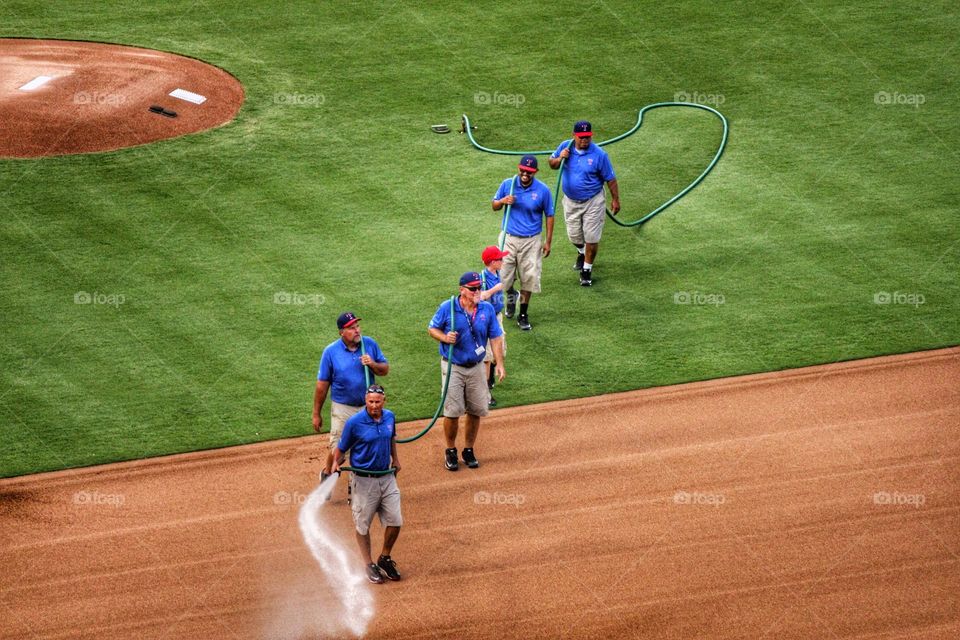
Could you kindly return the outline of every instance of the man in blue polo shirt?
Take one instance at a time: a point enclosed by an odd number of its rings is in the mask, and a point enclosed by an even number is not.
[[[606,206],[604,184],[609,187],[611,198],[611,211],[614,216],[621,210],[618,186],[613,168],[606,152],[592,142],[592,128],[590,122],[583,120],[574,123],[573,140],[566,140],[559,145],[548,161],[552,169],[557,169],[563,161],[562,177],[564,214],[568,237],[579,252],[574,268],[580,271],[580,285],[592,286],[592,270],[604,226]]]
[[[554,208],[552,194],[545,184],[534,177],[538,169],[537,159],[531,155],[524,155],[518,166],[519,176],[514,176],[502,182],[492,201],[493,211],[499,211],[506,205],[510,205],[509,215],[506,219],[503,231],[505,235],[504,248],[510,254],[505,258],[501,274],[501,280],[505,289],[512,292],[515,280],[520,280],[520,313],[516,321],[521,330],[531,330],[528,311],[531,294],[541,292],[542,259],[548,257],[551,249],[554,225]],[[514,291],[512,297],[509,293],[505,312],[506,318],[512,318],[516,310],[516,299]],[[541,234],[544,218],[546,218],[546,241],[541,245]]]
[[[401,467],[397,452],[395,418],[393,412],[384,408],[385,392],[382,386],[373,384],[366,388],[364,409],[347,420],[338,443],[333,451],[334,463],[333,472],[339,472],[346,452],[350,451],[350,466],[354,469],[350,482],[353,496],[352,511],[355,524],[357,541],[366,566],[368,579],[374,583],[383,583],[383,573],[389,579],[395,581],[402,579],[390,554],[402,527],[400,492],[395,478]],[[372,561],[369,529],[375,514],[379,515],[384,531],[383,548],[376,564]]]
[[[453,345],[452,364],[447,395],[443,410],[446,445],[445,465],[448,470],[455,471],[459,468],[456,445],[460,416],[466,415],[465,447],[462,452],[462,459],[471,469],[480,466],[473,451],[480,424],[480,418],[488,414],[489,393],[483,363],[488,341],[494,352],[495,368],[499,382],[505,378],[502,332],[492,305],[480,299],[482,284],[480,273],[468,272],[461,276],[459,294],[454,300],[452,315],[450,301],[442,302],[428,326],[428,334],[439,342],[440,363],[442,376],[441,385],[446,384],[448,345]]]
[[[345,312],[338,317],[337,322],[340,338],[324,348],[320,362],[315,390],[312,419],[314,430],[319,433],[322,426],[322,407],[329,392],[331,396],[331,422],[328,454],[321,475],[321,482],[330,475],[333,458],[332,449],[338,440],[346,420],[364,408],[365,390],[368,384],[364,369],[369,369],[370,384],[374,382],[376,376],[386,376],[389,370],[387,359],[376,342],[371,338],[361,335],[360,319],[351,312]]]

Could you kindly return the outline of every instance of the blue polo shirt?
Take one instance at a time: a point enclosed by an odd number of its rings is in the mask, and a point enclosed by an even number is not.
[[[607,153],[592,141],[587,150],[580,152],[573,147],[570,148],[570,156],[564,163],[562,174],[562,183],[563,193],[573,200],[583,200],[590,199],[603,190],[604,183],[614,180],[616,177]],[[570,144],[570,139],[560,144],[550,157],[557,158],[563,150]]]
[[[493,288],[500,284],[501,280],[498,272],[491,272],[487,267],[480,272],[483,290],[488,290]],[[504,310],[504,295],[502,290],[486,300],[494,307],[495,314],[498,314]]]
[[[390,467],[391,459],[391,442],[395,435],[395,417],[392,411],[383,408],[380,420],[376,422],[365,409],[352,416],[345,423],[337,448],[342,452],[350,451],[350,466],[369,471],[384,471]]]
[[[453,351],[453,363],[459,365],[481,362],[484,358],[485,346],[489,339],[503,336],[492,305],[485,301],[479,302],[473,316],[466,313],[460,305],[459,296],[454,301],[455,328],[451,329],[450,300],[442,302],[429,325],[430,328],[436,328],[446,333],[452,330],[458,331],[458,335]],[[448,346],[446,343],[439,343],[439,354],[446,359]],[[476,353],[477,347],[483,347],[483,351]]]
[[[334,402],[355,406],[363,406],[365,402],[365,393],[367,386],[364,374],[364,368],[360,361],[362,354],[359,344],[354,351],[348,349],[341,338],[324,348],[320,362],[317,379],[330,383],[330,396]],[[362,340],[367,354],[376,362],[383,363],[388,362],[378,344],[371,338],[363,336]],[[370,369],[370,384],[374,383],[374,373]]]
[[[553,196],[546,184],[534,178],[529,187],[523,187],[518,177],[514,176],[502,182],[493,199],[498,200],[510,195],[511,182],[514,182],[514,192],[515,202],[510,208],[510,212],[506,230],[508,234],[527,237],[541,234],[542,227],[542,216],[553,217],[554,213]]]

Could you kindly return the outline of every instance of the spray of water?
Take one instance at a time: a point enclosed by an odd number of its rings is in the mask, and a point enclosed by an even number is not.
[[[305,542],[331,585],[339,602],[338,611],[331,612],[344,628],[358,638],[363,636],[374,613],[374,598],[363,570],[362,563],[357,560],[355,551],[351,550],[329,528],[323,520],[322,511],[337,482],[337,475],[335,474],[319,485],[308,497],[299,512],[299,526]]]

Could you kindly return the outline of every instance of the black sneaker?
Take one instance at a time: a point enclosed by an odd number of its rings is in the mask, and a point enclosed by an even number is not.
[[[459,466],[457,455],[457,448],[447,448],[445,451],[445,465],[448,470],[453,471],[458,470]]]
[[[593,283],[592,278],[592,269],[582,269],[580,273],[580,285],[586,287],[592,286]]]
[[[524,331],[528,331],[532,328],[527,315],[519,315],[517,322],[519,328]]]
[[[401,575],[396,568],[396,563],[392,560],[390,556],[385,556],[381,555],[378,560],[377,565],[390,581],[397,581],[401,580]]]
[[[579,252],[576,261],[572,268],[576,271],[582,271],[585,260],[585,254]]]
[[[377,564],[371,563],[367,566],[367,577],[370,582],[376,584],[380,584],[384,582],[380,569]]]
[[[462,457],[465,464],[470,468],[479,468],[479,463],[475,456],[472,448],[465,448],[462,452]]]

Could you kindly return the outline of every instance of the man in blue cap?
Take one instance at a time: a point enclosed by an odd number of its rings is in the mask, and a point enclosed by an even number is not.
[[[509,216],[505,221],[505,232],[504,250],[510,252],[504,259],[501,275],[503,286],[508,292],[505,316],[512,319],[516,311],[516,294],[513,288],[515,280],[520,280],[520,312],[516,322],[521,330],[527,331],[531,329],[528,312],[531,295],[541,291],[542,259],[550,255],[554,226],[554,208],[552,194],[545,184],[534,177],[538,169],[537,158],[531,155],[524,155],[518,166],[519,174],[503,181],[492,200],[493,211],[499,211],[506,205],[510,206]],[[544,217],[546,221],[546,240],[542,243],[541,236]]]
[[[573,139],[562,142],[553,153],[548,161],[552,169],[557,169],[563,161],[562,177],[564,214],[568,237],[579,252],[574,268],[580,271],[580,284],[587,287],[593,285],[592,270],[604,226],[606,205],[604,183],[609,188],[611,197],[610,211],[615,215],[620,212],[620,198],[615,174],[608,156],[604,150],[592,142],[592,127],[590,122],[583,120],[574,123]]]
[[[399,535],[402,522],[400,494],[395,475],[401,470],[397,451],[395,417],[392,411],[385,409],[385,390],[377,383],[366,388],[364,408],[346,421],[342,434],[333,452],[333,472],[338,472],[344,460],[344,453],[350,451],[350,466],[354,468],[350,482],[353,497],[352,508],[358,545],[365,563],[368,580],[374,583],[383,583],[383,575],[396,582],[402,578],[391,556],[393,547]],[[372,561],[370,535],[369,531],[374,515],[378,515],[384,530],[382,551],[376,563]]]
[[[454,299],[452,314],[450,301],[442,302],[428,326],[429,335],[439,342],[440,363],[442,376],[441,384],[446,384],[448,345],[453,345],[451,372],[447,395],[443,410],[446,445],[445,466],[449,471],[456,471],[459,467],[456,443],[460,417],[466,414],[465,447],[462,452],[462,460],[470,469],[480,466],[473,450],[480,425],[480,418],[488,414],[489,392],[483,363],[488,341],[494,353],[496,375],[500,382],[505,376],[502,332],[492,304],[481,300],[482,281],[479,272],[466,272],[459,279],[459,296]]]
[[[327,395],[331,395],[331,422],[328,454],[321,475],[321,482],[330,475],[333,461],[333,448],[338,441],[346,420],[363,409],[365,405],[365,391],[368,384],[364,371],[365,367],[369,369],[369,382],[374,383],[376,376],[386,376],[389,371],[389,365],[377,342],[370,337],[362,336],[359,323],[361,319],[351,312],[344,312],[338,318],[336,323],[341,337],[325,348],[320,361],[314,398],[312,419],[314,430],[319,433],[323,423],[321,411]]]

